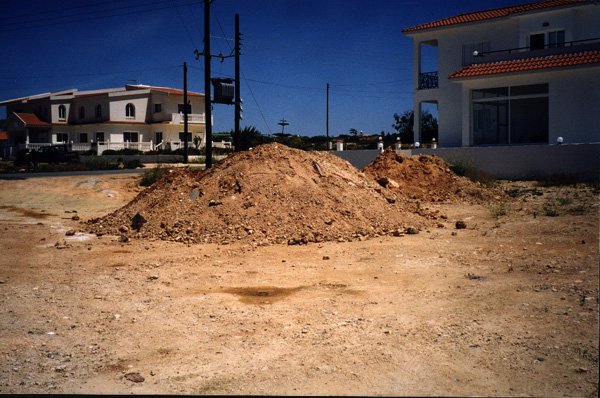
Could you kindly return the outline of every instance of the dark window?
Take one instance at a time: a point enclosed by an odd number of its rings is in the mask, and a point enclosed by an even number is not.
[[[60,105],[58,109],[58,116],[60,120],[65,120],[66,118],[66,108],[64,105]]]
[[[545,34],[543,33],[538,33],[540,34],[536,34],[530,35],[530,50],[534,50],[543,49],[545,48]]]
[[[56,142],[63,143],[69,142],[68,141],[68,133],[57,133],[56,136]]]
[[[181,132],[179,134],[179,140],[183,142],[184,141],[185,133]],[[192,133],[187,132],[187,141],[190,142],[192,141]]]
[[[136,132],[124,132],[123,134],[123,138],[124,142],[138,142],[139,140],[139,134]]]
[[[99,104],[97,104],[95,110],[95,115],[96,119],[101,119],[102,117],[102,106]]]
[[[163,133],[161,132],[156,132],[155,135],[155,144],[160,144],[163,140]]]
[[[548,32],[548,47],[553,48],[560,47],[564,47],[565,39],[565,33],[564,29],[559,31]]]
[[[491,88],[472,90],[472,99],[480,99],[500,97],[504,97],[508,96],[508,87],[499,87],[495,88]]]
[[[548,84],[517,86],[486,89],[473,90],[472,115],[473,145],[498,145],[547,143],[549,133]]]
[[[88,134],[86,133],[80,133],[79,138],[79,142],[82,143],[87,143],[88,141]]]
[[[184,104],[178,104],[178,113],[184,113]],[[190,114],[192,113],[192,109],[191,104],[188,104],[188,114]]]
[[[85,109],[82,105],[79,109],[79,119],[85,119]]]
[[[162,112],[162,104],[158,103],[156,104],[154,104],[154,113],[158,113]]]
[[[105,138],[104,137],[104,132],[96,132],[95,135],[96,142],[104,142]]]
[[[532,85],[512,86],[510,89],[510,96],[526,95],[543,94],[548,94],[548,84],[535,84],[537,85]]]
[[[126,117],[131,118],[135,118],[135,107],[132,103],[128,103],[126,106]]]

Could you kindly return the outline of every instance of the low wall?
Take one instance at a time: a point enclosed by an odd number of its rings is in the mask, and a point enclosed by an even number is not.
[[[436,155],[450,163],[459,162],[469,162],[482,171],[500,179],[512,179],[516,180],[529,179],[541,179],[553,176],[563,176],[586,181],[600,181],[600,142],[591,144],[535,145],[522,146],[468,147],[404,150],[400,152],[406,155],[417,154]],[[363,150],[361,151],[332,151],[332,153],[348,161],[356,167],[362,169],[377,157],[378,150]]]
[[[120,158],[124,161],[138,160],[142,163],[179,163],[183,162],[183,155],[104,155],[100,156],[80,156],[82,163],[87,161],[92,162],[99,160],[118,161]],[[191,161],[194,156],[189,156],[189,160]]]

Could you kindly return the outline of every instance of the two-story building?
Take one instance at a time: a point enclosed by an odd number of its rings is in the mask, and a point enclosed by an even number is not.
[[[140,85],[127,85],[120,88],[80,91],[74,89],[19,98],[0,102],[0,106],[6,106],[8,119],[4,128],[8,146],[16,149],[26,147],[32,148],[59,143],[70,143],[75,150],[87,150],[97,148],[99,153],[106,149],[134,148],[146,151],[165,147],[168,143],[172,149],[177,149],[186,138],[191,146],[194,141],[204,147],[205,139],[204,95],[200,93],[188,92],[188,100],[191,106],[188,116],[188,136],[184,137],[183,91],[171,88]]]
[[[553,144],[562,139],[565,143],[581,143],[600,142],[600,2],[587,0],[548,0],[538,2],[463,14],[407,28],[402,32],[413,40],[415,140],[420,141],[420,112],[432,106],[437,107],[438,121],[438,144],[443,147],[539,144]]]

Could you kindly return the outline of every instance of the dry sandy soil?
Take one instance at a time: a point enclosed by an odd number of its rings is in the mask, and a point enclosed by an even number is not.
[[[395,395],[560,396],[598,396],[598,191],[588,185],[564,187],[539,187],[535,183],[503,182],[501,188],[516,196],[503,204],[434,203],[424,206],[445,216],[437,224],[414,235],[388,236],[348,242],[311,243],[304,245],[192,244],[136,239],[123,243],[116,236],[85,235],[83,221],[106,214],[128,203],[141,189],[136,186],[137,175],[0,180],[0,393],[95,393]],[[456,220],[464,220],[466,229],[455,229]],[[71,236],[64,235],[70,228],[77,232]]]

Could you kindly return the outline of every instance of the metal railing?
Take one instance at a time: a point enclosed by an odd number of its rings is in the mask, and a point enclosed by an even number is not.
[[[202,124],[205,123],[205,114],[188,114],[188,123],[198,123]],[[172,113],[171,125],[172,124],[183,124],[184,122],[184,114],[182,113]]]
[[[437,88],[439,87],[438,72],[436,71],[434,72],[430,72],[420,73],[419,76],[419,82],[418,89],[432,89]]]

